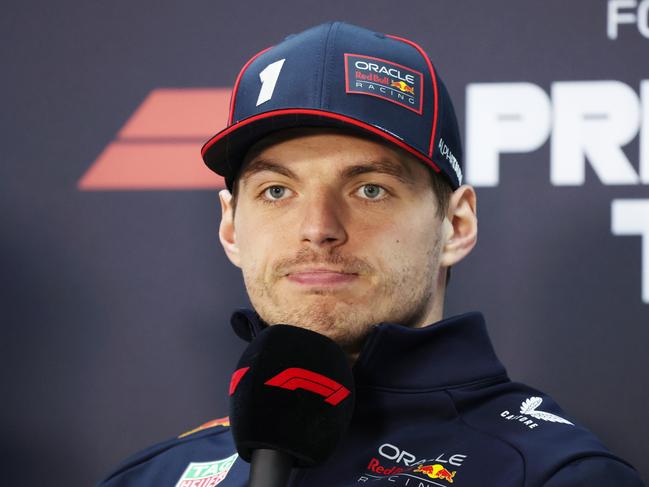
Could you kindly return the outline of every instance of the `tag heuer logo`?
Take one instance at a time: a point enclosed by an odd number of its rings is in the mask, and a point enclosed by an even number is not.
[[[231,468],[238,457],[237,453],[227,458],[211,462],[191,462],[187,467],[174,487],[213,487],[217,485],[225,479]]]

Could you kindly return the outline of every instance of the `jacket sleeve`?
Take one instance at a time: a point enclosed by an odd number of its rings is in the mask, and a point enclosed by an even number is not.
[[[238,459],[230,430],[223,426],[212,426],[204,429],[199,429],[155,445],[132,456],[124,462],[97,487],[140,487],[203,486],[219,484],[219,487],[242,487],[247,484],[249,473],[249,464]]]
[[[619,487],[644,487],[644,484],[635,470],[627,464],[613,458],[602,456],[595,457],[587,457],[572,462],[566,465],[559,470],[545,483],[543,487],[608,487],[612,486]]]

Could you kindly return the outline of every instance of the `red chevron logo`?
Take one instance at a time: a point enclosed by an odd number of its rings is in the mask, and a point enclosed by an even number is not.
[[[243,377],[248,371],[251,367],[244,367],[237,370],[232,374],[229,389],[229,395],[232,396],[236,390],[239,383]]]
[[[279,387],[284,389],[291,390],[303,389],[317,394],[325,398],[325,402],[335,406],[350,395],[350,391],[345,387],[337,382],[323,375],[301,368],[288,368],[265,382],[266,385]]]
[[[107,190],[179,190],[221,188],[225,186],[222,178],[210,171],[204,164],[200,156],[200,148],[208,138],[226,126],[231,88],[188,88],[184,89],[156,89],[152,90],[127,121],[113,141],[103,150],[78,182],[78,189],[84,191]]]

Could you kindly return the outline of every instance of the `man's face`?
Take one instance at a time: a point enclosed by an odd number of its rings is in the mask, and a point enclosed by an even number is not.
[[[233,222],[231,239],[237,251],[228,253],[233,263],[241,268],[252,305],[266,322],[291,324],[314,330],[335,340],[350,353],[357,353],[372,325],[382,322],[400,323],[409,326],[424,326],[434,313],[436,297],[442,282],[439,264],[442,241],[442,219],[437,215],[436,198],[431,188],[429,170],[422,163],[381,143],[342,132],[313,129],[289,130],[271,143],[263,142],[249,151],[239,182],[236,210],[233,221],[231,204],[225,203],[221,232],[227,234]]]

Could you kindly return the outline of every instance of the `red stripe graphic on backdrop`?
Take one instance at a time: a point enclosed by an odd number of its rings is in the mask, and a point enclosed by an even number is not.
[[[153,190],[208,189],[225,187],[223,180],[204,165],[200,155],[201,146],[211,136],[226,127],[231,88],[202,88],[198,89],[154,89],[131,116],[119,132],[117,138],[104,149],[78,182],[78,188],[83,191],[104,190]]]

